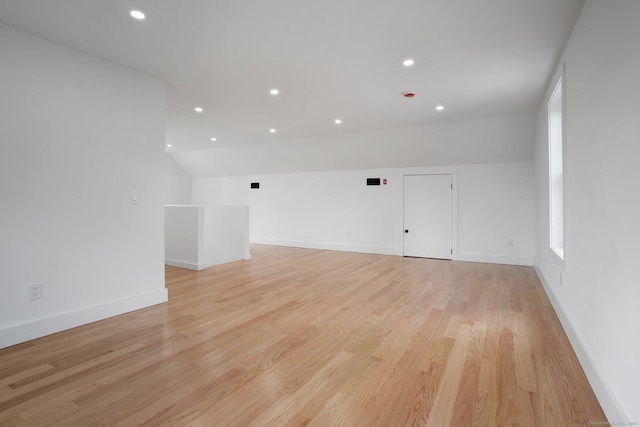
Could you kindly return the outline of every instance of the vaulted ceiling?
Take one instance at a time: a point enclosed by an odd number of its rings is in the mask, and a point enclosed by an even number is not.
[[[167,145],[172,153],[220,147],[331,136],[348,133],[535,112],[539,106],[549,78],[583,5],[581,0],[179,0],[0,0],[0,22],[131,68],[168,82]],[[144,11],[145,20],[132,19],[130,10]],[[401,96],[406,90],[417,94],[411,100]],[[413,58],[414,65],[406,68],[402,61]],[[279,95],[271,95],[270,89],[279,89]]]

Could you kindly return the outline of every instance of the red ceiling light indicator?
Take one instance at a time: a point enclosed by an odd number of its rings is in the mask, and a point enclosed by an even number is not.
[[[414,97],[415,97],[415,93],[411,92],[405,92],[404,91],[403,96],[406,98],[410,99]]]

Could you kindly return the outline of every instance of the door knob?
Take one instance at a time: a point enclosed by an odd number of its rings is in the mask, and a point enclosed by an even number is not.
[[[405,229],[404,232],[407,233],[410,231],[407,229]]]

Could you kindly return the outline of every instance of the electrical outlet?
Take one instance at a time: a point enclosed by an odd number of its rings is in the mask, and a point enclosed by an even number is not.
[[[515,245],[515,241],[513,239],[509,239],[511,240],[508,240],[508,247],[514,247]]]
[[[33,283],[28,286],[28,298],[29,300],[33,300],[42,298],[43,290],[43,284],[41,283]]]

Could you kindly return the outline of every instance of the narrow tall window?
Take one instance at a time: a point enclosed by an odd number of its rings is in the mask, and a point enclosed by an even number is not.
[[[548,102],[548,122],[549,144],[549,198],[550,220],[550,249],[562,259],[564,259],[564,205],[563,201],[564,197],[563,178],[563,81],[560,77]]]

